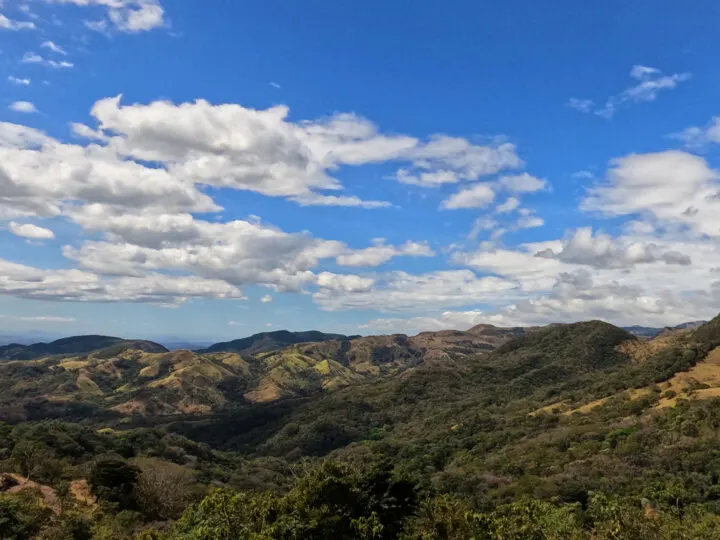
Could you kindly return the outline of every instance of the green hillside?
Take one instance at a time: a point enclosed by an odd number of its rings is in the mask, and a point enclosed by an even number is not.
[[[291,332],[284,330],[261,333],[244,338],[227,342],[217,343],[197,352],[202,353],[231,352],[241,354],[256,354],[280,349],[294,344],[310,342],[318,342],[332,340],[341,340],[348,339],[348,337],[340,334],[328,334],[317,331]]]
[[[277,351],[248,355],[230,353],[156,352],[138,346],[0,364],[5,424],[0,424],[0,464],[9,475],[0,486],[29,478],[38,487],[0,488],[0,512],[17,533],[7,537],[188,539],[211,538],[395,538],[408,539],[523,538],[554,539],[717,538],[720,525],[720,453],[716,443],[720,421],[720,317],[703,326],[666,332],[650,340],[639,339],[622,329],[598,321],[531,329],[474,328],[470,331],[372,337],[299,344]],[[41,489],[41,498],[28,496],[33,489]],[[51,495],[62,501],[58,510]]]
[[[168,351],[163,346],[149,341],[129,340],[114,337],[89,335],[64,338],[48,343],[40,343],[29,345],[23,345],[13,344],[0,347],[0,360],[29,360],[47,356],[73,354],[83,354],[115,346],[120,348],[139,347],[157,352]]]

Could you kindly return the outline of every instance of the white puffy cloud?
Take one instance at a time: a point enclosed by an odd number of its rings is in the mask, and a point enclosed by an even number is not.
[[[12,20],[8,18],[4,15],[0,13],[0,30],[9,30],[13,31],[22,30],[33,30],[37,28],[34,22],[28,21],[18,21]]]
[[[108,241],[85,242],[80,248],[65,248],[65,255],[79,264],[83,268],[97,273],[140,276],[152,271],[184,271],[210,279],[221,279],[238,286],[248,284],[259,284],[275,287],[280,290],[299,290],[317,280],[312,270],[324,259],[334,258],[348,250],[343,243],[316,239],[304,234],[290,234],[269,226],[240,220],[224,223],[213,223],[195,219],[189,214],[170,215],[166,214],[132,215],[125,213],[113,215],[101,206],[91,206],[73,215],[73,219],[86,229],[105,230],[108,236]]]
[[[400,246],[385,245],[381,243],[377,245],[367,248],[348,252],[337,257],[336,261],[340,266],[357,267],[373,267],[378,266],[388,261],[394,257],[402,256],[427,257],[433,257],[435,253],[426,242],[420,243],[409,241]]]
[[[323,309],[330,311],[353,309],[372,309],[385,312],[408,310],[438,306],[460,306],[511,297],[511,291],[516,288],[516,284],[494,276],[480,277],[470,270],[448,270],[415,275],[400,271],[394,272],[378,277],[371,286],[364,289],[350,291],[327,287],[319,281],[320,290],[313,294],[314,301]]]
[[[640,242],[624,243],[605,234],[593,232],[592,228],[588,227],[578,229],[566,240],[561,249],[556,252],[549,248],[536,254],[536,256],[560,260],[565,263],[590,266],[597,268],[628,268],[638,264],[661,262],[669,264],[689,266],[691,262],[690,257],[676,251],[665,251],[653,243]]]
[[[316,284],[323,289],[325,295],[335,294],[339,295],[346,294],[354,294],[367,293],[371,290],[376,281],[372,278],[360,276],[352,275],[337,274],[329,272],[322,272],[316,276]]]
[[[270,303],[273,301],[273,297],[270,295],[264,295],[260,300],[261,303]]]
[[[134,33],[152,30],[161,27],[165,24],[164,19],[164,10],[158,0],[44,0],[48,3],[59,4],[73,4],[79,6],[100,6],[106,8],[108,18],[115,28],[122,32]],[[100,24],[108,25],[103,20]]]
[[[78,270],[43,270],[10,262],[0,259],[0,294],[29,299],[81,302],[137,302],[167,305],[177,305],[192,298],[243,299],[240,289],[220,280],[209,280],[193,276],[173,276],[157,274],[149,274],[139,277],[105,278],[92,273]]]
[[[427,172],[418,172],[414,174],[405,169],[399,169],[396,174],[397,181],[401,183],[430,187],[438,187],[446,184],[450,184],[459,182],[458,174],[454,171],[442,170]]]
[[[442,203],[441,207],[445,209],[456,209],[479,208],[487,206],[493,202],[495,198],[495,192],[489,184],[479,183],[459,191],[451,196]]]
[[[522,173],[524,174],[507,176],[500,178],[499,182],[501,186],[510,191],[516,193],[530,193],[539,191],[545,189],[547,185],[546,181],[535,177],[527,173]]]
[[[581,208],[585,210],[598,211],[611,216],[625,216],[641,214],[677,227],[684,227],[697,234],[720,237],[720,185],[718,173],[709,167],[704,158],[684,152],[672,150],[663,152],[633,155],[614,160],[606,181],[591,188],[588,196],[582,203]]]
[[[707,145],[711,143],[720,144],[720,117],[715,117],[706,125],[701,127],[695,126],[689,127],[678,133],[673,133],[668,137],[682,141],[688,149],[702,149]]]
[[[49,229],[37,226],[33,224],[22,224],[12,221],[8,225],[9,230],[13,235],[25,238],[39,240],[46,240],[55,238],[54,232]]]
[[[73,126],[76,134],[88,134],[94,140],[105,140],[122,155],[135,159],[160,162],[175,176],[218,187],[255,191],[264,195],[287,197],[303,205],[348,206],[375,208],[390,205],[382,201],[363,201],[354,196],[322,194],[324,190],[341,190],[341,183],[330,174],[339,167],[388,162],[410,163],[411,169],[401,168],[395,177],[401,182],[430,186],[463,180],[472,180],[522,165],[512,144],[476,145],[464,139],[435,134],[425,142],[411,136],[382,134],[373,123],[356,115],[342,113],[318,120],[295,123],[288,122],[288,107],[279,106],[264,110],[249,109],[236,104],[213,105],[202,100],[191,103],[154,102],[148,105],[121,105],[120,97],[99,100],[91,110],[100,128],[96,130],[80,125]]]
[[[432,187],[448,183],[454,178],[457,181],[475,181],[481,177],[495,174],[506,169],[516,169],[524,165],[516,153],[516,147],[510,143],[483,145],[474,144],[463,138],[435,135],[426,142],[418,144],[404,153],[404,157],[412,162],[413,170],[408,172],[403,169],[403,173],[398,175],[398,181]]]
[[[389,333],[401,333],[412,335],[425,331],[458,330],[465,330],[477,325],[488,323],[488,314],[477,310],[468,311],[445,311],[436,316],[423,316],[407,318],[381,318],[373,319],[360,327],[374,332]]]
[[[714,289],[694,291],[687,295],[679,295],[667,289],[648,290],[638,285],[624,285],[617,281],[598,284],[587,270],[578,270],[572,273],[560,273],[552,287],[546,294],[526,298],[506,306],[488,310],[446,311],[436,316],[427,316],[404,318],[380,318],[372,320],[362,327],[379,332],[395,332],[414,333],[430,330],[457,329],[463,330],[478,324],[492,324],[498,326],[536,326],[551,323],[568,323],[596,319],[604,320],[617,325],[648,325],[661,327],[704,318],[709,319],[717,314],[717,303],[720,298],[720,281]]]
[[[52,216],[74,211],[76,203],[99,203],[124,208],[162,208],[166,211],[214,211],[218,209],[212,199],[200,191],[192,182],[175,178],[163,169],[149,167],[124,159],[110,148],[95,145],[83,146],[60,143],[36,130],[12,124],[0,123],[0,217],[27,215]]]
[[[15,112],[25,113],[28,114],[38,112],[35,106],[32,102],[26,101],[17,101],[12,103],[9,107],[9,109]]]
[[[514,197],[508,197],[503,203],[497,206],[496,211],[498,213],[507,213],[511,212],[515,210],[520,206],[520,202],[518,198]]]

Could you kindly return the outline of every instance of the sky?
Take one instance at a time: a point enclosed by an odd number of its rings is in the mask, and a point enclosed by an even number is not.
[[[128,337],[220,340],[280,329],[368,334],[468,328],[481,323],[509,326],[600,319],[616,324],[661,326],[714,317],[720,309],[720,93],[720,4],[714,1],[626,0],[552,2],[451,0],[339,1],[0,0],[0,333],[44,332],[55,335],[98,333]]]

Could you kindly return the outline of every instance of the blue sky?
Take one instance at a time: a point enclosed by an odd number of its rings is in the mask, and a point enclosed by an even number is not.
[[[0,321],[9,334],[37,330],[59,335],[95,332],[127,336],[225,339],[278,328],[370,333],[465,328],[483,322],[526,325],[599,318],[619,324],[669,324],[713,316],[720,305],[720,188],[718,166],[720,74],[716,33],[720,7],[712,1],[554,2],[436,2],[427,0],[351,3],[320,0],[304,2],[182,2],[167,0],[4,0],[0,14]]]

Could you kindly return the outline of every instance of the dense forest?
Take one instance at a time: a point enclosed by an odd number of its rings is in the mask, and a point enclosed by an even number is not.
[[[424,333],[418,336],[330,337],[314,343],[281,343],[272,351],[266,339],[251,352],[234,350],[226,344],[216,350],[172,352],[148,342],[100,339],[96,351],[81,339],[78,351],[64,342],[62,350],[11,348],[0,364],[0,534],[1,538],[102,539],[556,539],[720,538],[720,317],[702,326],[670,330],[648,340],[599,321],[525,329],[501,329],[482,325],[467,332]]]

